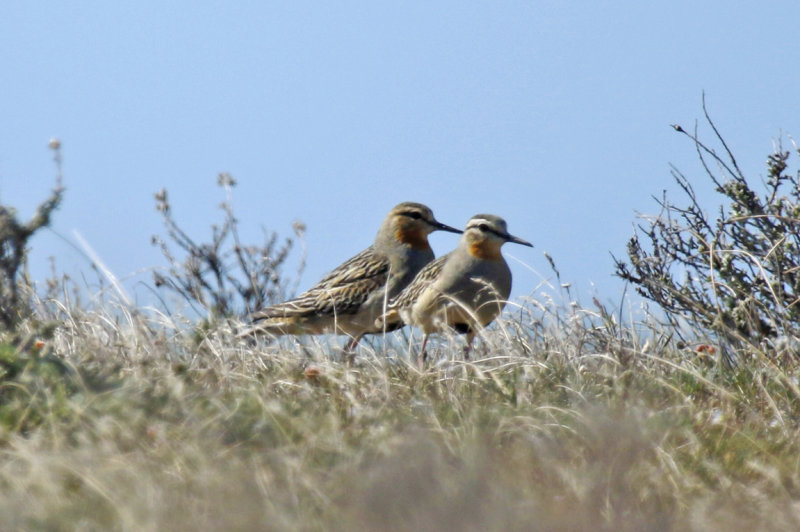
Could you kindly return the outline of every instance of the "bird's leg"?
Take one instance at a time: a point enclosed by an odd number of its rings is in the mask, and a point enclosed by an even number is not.
[[[422,370],[426,361],[427,357],[426,345],[428,340],[429,334],[424,334],[421,348],[420,352],[418,356],[418,363],[420,370]]]
[[[475,335],[475,331],[471,331],[467,333],[466,344],[463,350],[463,355],[465,360],[469,360],[470,354],[472,347],[472,343],[474,339]]]
[[[358,335],[351,338],[344,348],[343,354],[346,360],[348,366],[352,365],[354,361],[355,357],[355,350],[363,335]]]

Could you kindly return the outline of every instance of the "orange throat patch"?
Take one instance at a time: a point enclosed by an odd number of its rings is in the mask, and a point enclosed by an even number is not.
[[[403,228],[396,230],[395,237],[398,241],[408,245],[413,249],[424,250],[431,250],[431,248],[427,238],[427,233],[420,229],[404,229]]]
[[[500,246],[489,245],[485,242],[478,242],[469,244],[469,254],[474,257],[485,260],[501,260],[502,256],[500,250]]]

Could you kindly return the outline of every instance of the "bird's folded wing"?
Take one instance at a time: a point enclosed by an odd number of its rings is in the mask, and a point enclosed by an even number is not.
[[[334,288],[346,284],[388,275],[389,263],[387,259],[378,255],[374,250],[373,246],[371,246],[349,259],[333,270],[319,281],[310,291],[322,288]]]
[[[439,277],[449,254],[440,257],[428,263],[415,277],[411,283],[389,302],[389,309],[395,309],[409,307],[415,302],[426,288]]]
[[[312,314],[355,313],[371,294],[383,288],[388,276],[389,262],[375,253],[371,246],[339,266],[306,292],[291,300],[267,308],[250,315],[253,321],[282,317],[297,317]]]

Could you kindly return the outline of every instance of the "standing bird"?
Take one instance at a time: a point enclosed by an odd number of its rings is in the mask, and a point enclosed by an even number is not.
[[[351,337],[344,351],[351,354],[364,334],[381,332],[386,329],[375,326],[376,318],[382,315],[388,301],[408,285],[422,268],[435,258],[427,237],[432,231],[441,230],[460,234],[462,231],[438,222],[429,207],[418,203],[404,202],[394,207],[384,220],[377,234],[374,244],[336,268],[306,292],[293,299],[261,310],[251,315],[255,326],[245,334],[261,331],[276,335],[289,334],[296,335],[301,334],[342,333]],[[391,330],[401,327],[403,323],[397,323]]]
[[[426,357],[425,348],[430,334],[449,327],[467,335],[466,355],[478,330],[492,322],[504,308],[511,291],[512,277],[510,270],[501,253],[502,246],[506,241],[532,247],[531,243],[509,234],[505,220],[495,215],[479,214],[470,219],[456,249],[449,253],[429,263],[397,297],[390,301],[386,314],[375,323],[391,330],[398,327],[401,322],[422,328],[424,336],[421,350],[423,361]]]

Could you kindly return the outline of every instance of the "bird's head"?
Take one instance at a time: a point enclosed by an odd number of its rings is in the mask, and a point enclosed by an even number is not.
[[[461,234],[463,232],[436,220],[431,209],[423,204],[411,202],[403,202],[394,207],[390,212],[385,223],[397,241],[415,248],[424,249],[431,249],[427,238],[430,233],[439,230]]]
[[[489,214],[480,214],[472,217],[468,222],[465,230],[462,239],[471,255],[478,258],[492,260],[498,260],[502,258],[500,248],[507,242],[533,247],[531,243],[508,233],[506,221],[498,216]]]

